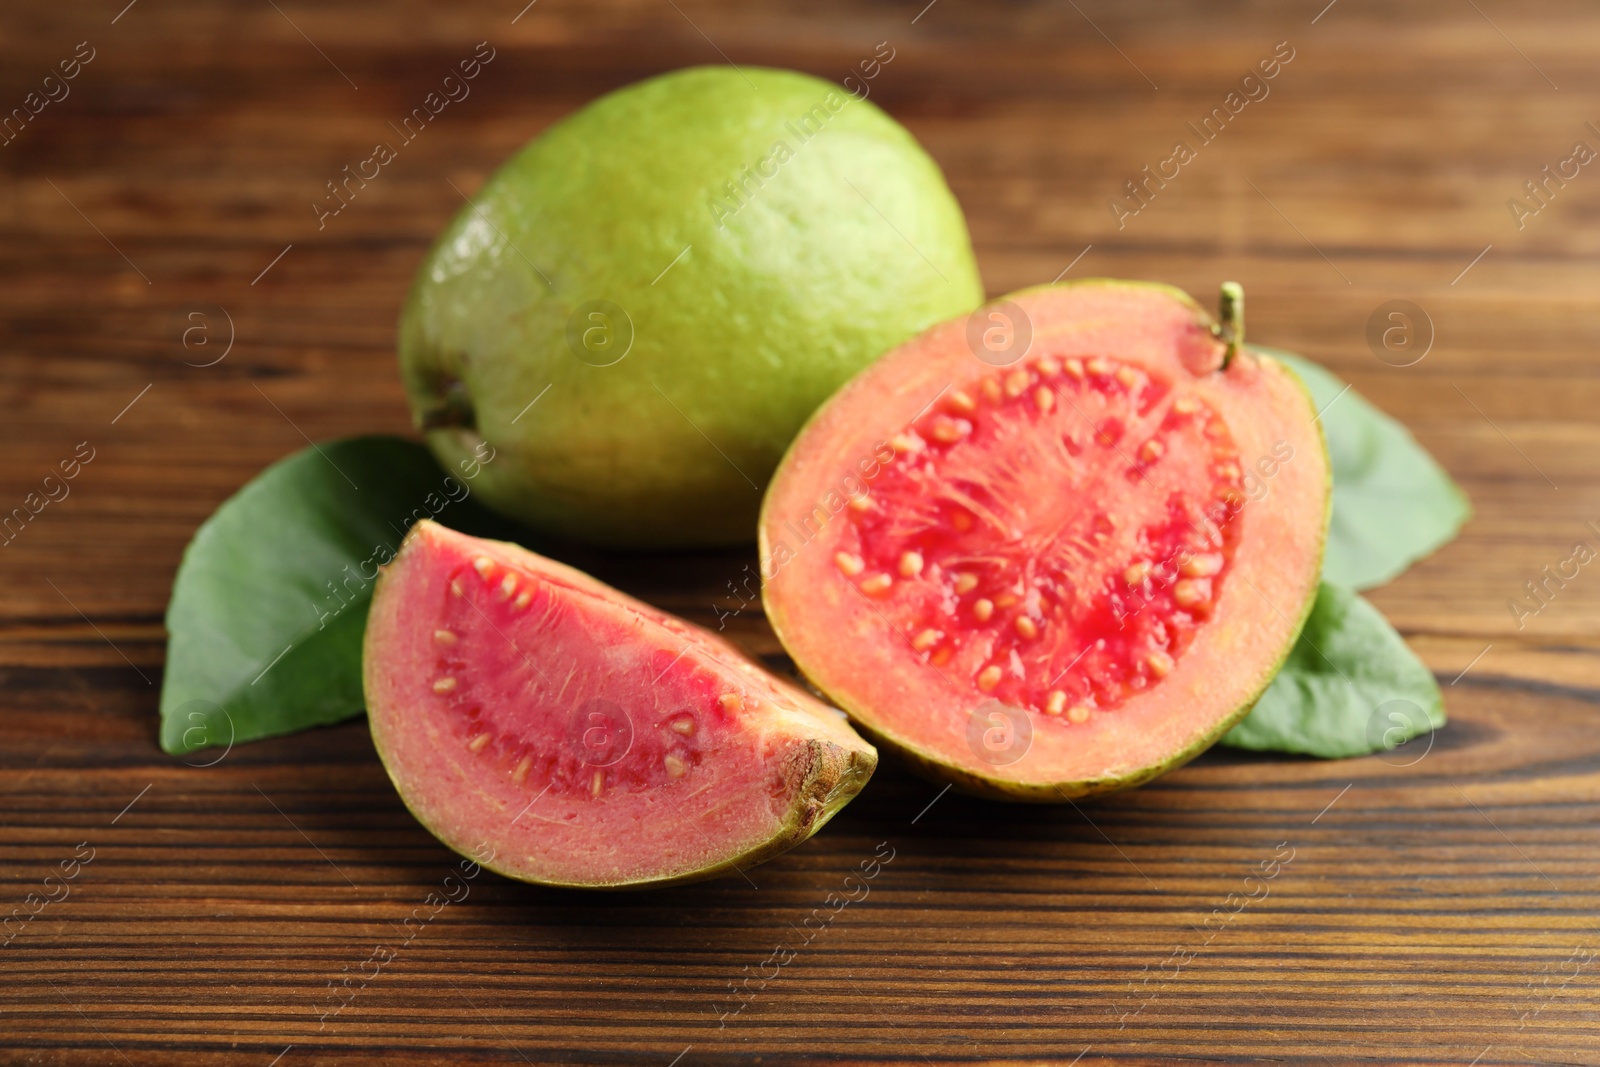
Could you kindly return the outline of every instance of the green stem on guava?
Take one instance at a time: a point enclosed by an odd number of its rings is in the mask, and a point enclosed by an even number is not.
[[[1219,323],[1214,329],[1215,334],[1227,343],[1221,366],[1225,370],[1245,341],[1244,306],[1244,296],[1242,287],[1238,282],[1226,281],[1221,284],[1219,300]]]

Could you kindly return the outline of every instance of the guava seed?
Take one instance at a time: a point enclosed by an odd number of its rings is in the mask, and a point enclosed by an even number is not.
[[[862,581],[859,587],[862,592],[870,596],[880,595],[888,591],[894,582],[887,573],[878,573]]]

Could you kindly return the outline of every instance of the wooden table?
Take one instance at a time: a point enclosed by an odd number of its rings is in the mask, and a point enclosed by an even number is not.
[[[17,0],[0,13],[0,106],[15,107],[75,50],[94,58],[1,152],[0,509],[15,506],[84,441],[95,458],[0,554],[0,876],[9,910],[74,852],[94,859],[0,954],[0,1061],[49,1064],[580,1063],[1016,1062],[1600,1063],[1600,730],[1600,578],[1584,570],[1519,630],[1506,602],[1581,539],[1600,545],[1600,429],[1600,176],[1584,167],[1519,224],[1506,202],[1583,140],[1600,149],[1600,11],[1577,2],[1287,3],[713,3],[696,0],[512,0],[468,4]],[[962,799],[888,766],[826,833],[743,879],[638,895],[586,896],[483,878],[429,924],[339,1014],[323,1019],[330,983],[354,972],[441,883],[454,858],[406,815],[358,723],[236,748],[214,767],[187,766],[156,748],[163,606],[183,545],[218,502],[271,461],[317,438],[408,428],[394,363],[394,321],[410,275],[434,233],[501,158],[599,92],[672,67],[730,59],[842,77],[883,40],[896,49],[872,96],[925,141],[967,209],[989,290],[996,294],[1070,272],[1165,279],[1207,297],[1228,277],[1249,291],[1252,338],[1319,358],[1408,425],[1470,491],[1478,513],[1460,540],[1373,597],[1445,683],[1451,722],[1429,749],[1336,763],[1216,752],[1142,790],[1068,808],[1016,808]],[[309,204],[481,40],[498,50],[473,90],[322,230]],[[1295,57],[1192,163],[1120,227],[1107,203],[1284,40]],[[604,578],[706,623],[749,553],[590,560]],[[1373,310],[1396,298],[1422,306],[1436,331],[1428,357],[1403,369],[1376,359],[1365,337]],[[894,854],[870,888],[773,977],[761,965],[882,841]],[[1215,937],[1198,928],[1260,861],[1292,848],[1293,861]],[[733,627],[744,647],[786,670],[770,630],[748,607]],[[750,976],[756,993],[736,1015],[729,985]]]

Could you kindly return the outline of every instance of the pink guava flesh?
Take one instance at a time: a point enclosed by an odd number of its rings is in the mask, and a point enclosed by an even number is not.
[[[763,672],[725,642],[573,570],[511,544],[479,540],[424,520],[416,525],[377,583],[366,635],[364,669],[370,726],[377,749],[407,807],[445,844],[510,877],[547,884],[588,887],[633,887],[707,878],[769,858],[808,838],[859,791],[876,765],[876,751],[849,728],[841,713]]]
[[[1270,357],[1237,350],[1189,296],[1165,286],[1101,279],[1035,288],[925,332],[881,357],[820,408],[792,446],[767,492],[760,532],[766,615],[800,670],[879,742],[899,750],[923,772],[981,796],[1052,803],[1143,783],[1203,751],[1249,711],[1292,649],[1318,588],[1331,482],[1318,411],[1294,374]],[[972,328],[1027,322],[1028,342],[991,363]]]

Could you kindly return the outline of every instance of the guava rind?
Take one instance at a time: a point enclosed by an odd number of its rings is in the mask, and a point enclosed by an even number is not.
[[[1250,711],[1285,662],[1313,606],[1332,502],[1326,443],[1313,400],[1300,379],[1277,361],[1254,351],[1234,357],[1275,367],[1292,389],[1296,402],[1302,402],[1321,473],[1320,508],[1305,521],[1317,523],[1314,546],[1298,564],[1307,576],[1305,595],[1300,598],[1274,655],[1265,659],[1226,714],[1216,718],[1209,728],[1160,758],[1118,773],[1029,782],[956,764],[902,731],[884,729],[875,712],[834,680],[823,677],[829,667],[798,650],[802,633],[832,632],[831,620],[807,615],[804,597],[775,589],[778,567],[774,567],[773,534],[779,523],[779,499],[787,492],[786,477],[814,462],[826,464],[825,444],[817,436],[836,431],[832,410],[848,392],[870,388],[897,353],[891,352],[855,378],[809,420],[784,458],[764,503],[760,529],[764,605],[769,622],[809,681],[850,714],[858,729],[876,743],[902,756],[913,770],[935,781],[948,783],[962,792],[994,799],[1042,803],[1056,802],[1137,786],[1190,761],[1212,745]],[[1029,304],[1063,290],[1120,292],[1165,298],[1182,308],[1198,335],[1215,335],[1213,319],[1186,293],[1166,284],[1105,279],[1085,279],[1064,284],[1033,287],[995,300],[985,308],[1011,303]],[[948,343],[960,324],[945,323],[904,344],[897,352]],[[1218,338],[1210,367],[1220,368],[1225,343]],[[811,550],[814,558],[827,555],[826,545]],[[859,406],[873,412],[872,402]]]
[[[720,639],[608,587],[587,575],[508,543],[470,538],[425,520],[417,524],[378,579],[366,637],[363,671],[375,748],[408,810],[446,846],[510,878],[566,888],[643,888],[703,880],[770,858],[810,838],[857,794],[876,766],[877,752],[850,729],[838,712],[763,672]],[[492,564],[495,580],[515,572],[523,590],[539,590],[525,611],[543,621],[528,631],[520,619],[485,624],[523,658],[544,656],[543,645],[516,637],[545,637],[553,647],[595,646],[587,672],[572,671],[553,698],[536,686],[516,687],[522,723],[558,720],[585,692],[584,676],[627,675],[631,665],[653,663],[633,684],[650,706],[629,717],[640,727],[666,709],[694,710],[673,697],[673,674],[712,680],[719,692],[733,686],[747,695],[717,738],[726,744],[690,774],[707,776],[651,785],[644,793],[611,795],[576,822],[550,821],[544,830],[505,816],[527,801],[524,813],[555,785],[506,775],[474,745],[463,748],[450,726],[463,720],[426,687],[439,668],[424,651],[442,617],[437,605],[468,562]],[[561,848],[562,833],[636,851],[582,871]],[[704,844],[708,862],[686,865],[668,843],[674,835]],[[715,824],[710,814],[741,804],[749,817]],[[447,647],[460,660],[471,637],[464,632]],[[719,824],[737,830],[725,849],[713,835]],[[665,649],[675,654],[658,674],[650,656]],[[571,795],[544,802],[573,808]],[[470,687],[474,671],[452,668]],[[567,705],[561,703],[575,677],[580,680]],[[561,632],[540,629],[559,617]],[[544,663],[575,667],[570,659]]]
[[[611,882],[587,882],[532,878],[516,868],[495,859],[483,860],[468,844],[451,842],[432,829],[407,796],[386,761],[380,759],[408,811],[447,848],[506,878],[554,888],[610,891],[654,889],[706,881],[740,872],[782,855],[814,836],[860,792],[877,766],[876,755],[864,756],[861,752],[824,741],[807,742],[805,758],[793,760],[790,767],[801,784],[797,795],[800,801],[787,824],[769,841],[697,870],[667,877]]]
[[[749,542],[764,484],[801,423],[835,388],[881,352],[935,322],[978,305],[983,292],[962,215],[937,166],[908,132],[875,106],[815,77],[755,67],[702,67],[666,74],[611,93],[546,131],[492,175],[447,228],[419,270],[398,329],[401,371],[416,422],[447,469],[492,454],[473,487],[489,505],[549,533],[619,547],[687,547]],[[574,323],[577,337],[633,339],[618,363],[568,344]],[[629,328],[610,310],[591,322],[592,300],[622,309]],[[788,145],[789,159],[774,162],[776,145]]]

